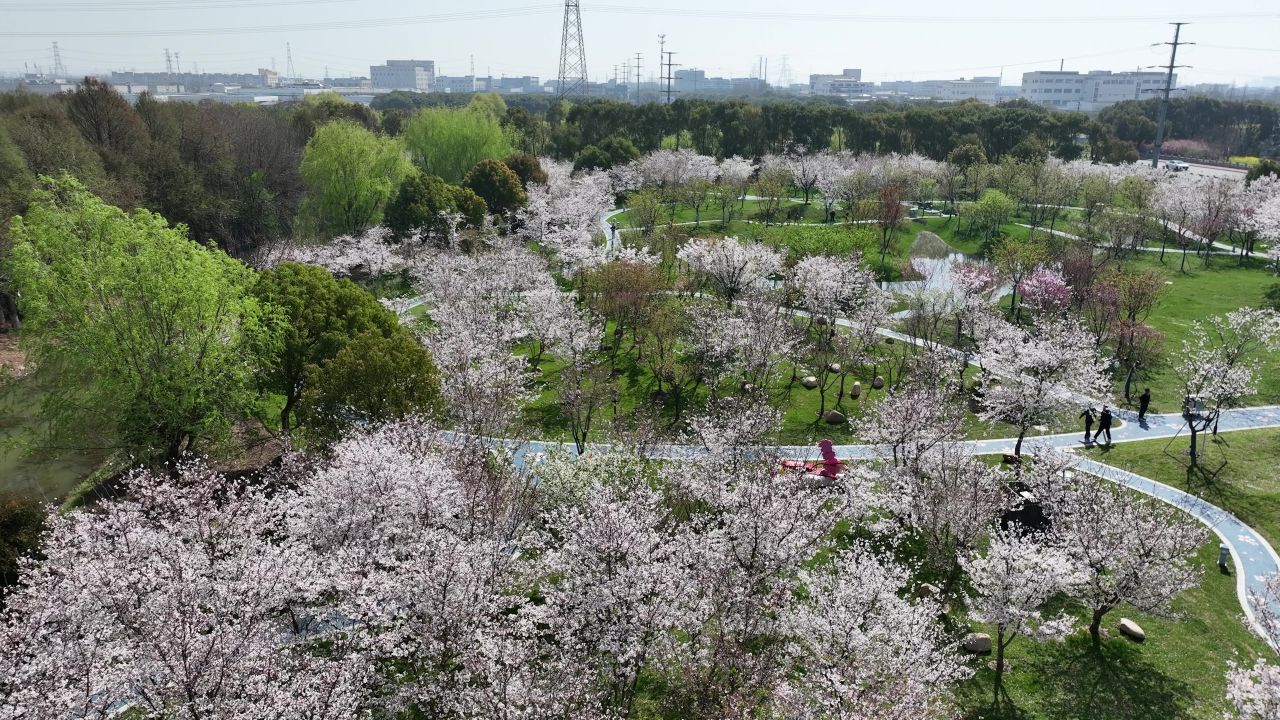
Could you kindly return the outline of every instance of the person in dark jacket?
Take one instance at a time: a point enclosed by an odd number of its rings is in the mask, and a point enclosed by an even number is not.
[[[1145,388],[1139,399],[1139,411],[1138,418],[1140,422],[1145,422],[1145,414],[1147,413],[1151,400],[1151,393],[1150,388]]]
[[[1105,432],[1106,436],[1106,441],[1108,446],[1112,444],[1111,431],[1113,416],[1109,408],[1104,406],[1098,420],[1099,424],[1097,433],[1094,436],[1095,443]]]
[[[1095,417],[1093,409],[1090,405],[1078,416],[1084,420],[1085,434],[1084,441],[1087,445],[1091,440],[1091,429],[1095,421]]]

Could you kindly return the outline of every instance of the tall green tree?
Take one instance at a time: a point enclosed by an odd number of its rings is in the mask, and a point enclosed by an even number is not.
[[[262,303],[279,309],[284,317],[278,355],[265,358],[260,376],[263,389],[284,396],[284,403],[279,416],[280,429],[286,434],[295,427],[298,405],[308,388],[308,382],[324,365],[335,357],[356,337],[367,332],[388,336],[400,330],[397,318],[366,291],[346,279],[336,279],[322,267],[295,263],[284,263],[274,269],[261,273],[253,292]]]
[[[350,425],[396,420],[415,415],[436,416],[442,407],[439,372],[427,350],[406,330],[399,328],[389,336],[376,332],[367,332],[350,341],[333,359],[313,371],[301,410],[312,437],[322,442],[333,441]]]
[[[397,140],[378,136],[352,121],[340,120],[321,126],[307,143],[302,162],[302,174],[310,192],[301,209],[303,227],[323,237],[358,233],[380,222],[386,204],[403,179],[413,170]]]
[[[462,184],[484,200],[489,209],[496,213],[507,213],[525,205],[528,201],[528,197],[518,176],[501,161],[489,159],[481,161],[467,173]]]
[[[164,218],[141,209],[130,215],[99,200],[74,179],[66,176],[56,181],[43,177],[25,216],[14,219],[11,230],[12,248],[5,263],[25,321],[21,340],[47,393],[39,411],[54,438],[76,439],[90,446],[119,449],[142,461],[173,461],[185,452],[206,451],[227,439],[234,423],[246,415],[255,399],[252,358],[274,351],[277,320],[249,293],[257,277],[252,269],[220,252],[190,241],[183,227],[171,227]]]
[[[506,158],[513,153],[513,145],[509,134],[489,112],[473,109],[428,108],[420,111],[407,122],[402,132],[402,137],[415,162],[424,173],[436,175],[451,183],[459,183],[470,169],[482,160]]]

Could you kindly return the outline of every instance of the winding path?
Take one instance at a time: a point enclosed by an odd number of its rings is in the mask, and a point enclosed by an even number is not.
[[[1251,600],[1251,593],[1262,593],[1267,578],[1280,574],[1280,556],[1263,536],[1229,512],[1189,493],[1140,475],[1085,457],[1077,456],[1076,469],[1148,495],[1181,509],[1207,526],[1230,548],[1236,576],[1238,599],[1255,632],[1262,634]],[[1185,427],[1184,418],[1178,414],[1151,414],[1141,424],[1133,411],[1117,409],[1113,412],[1121,423],[1112,429],[1112,441],[1118,443],[1170,438],[1180,435]],[[1280,405],[1223,410],[1218,423],[1218,432],[1226,432],[1280,427]],[[519,465],[538,461],[552,453],[575,455],[576,447],[570,443],[539,440],[495,440],[491,441],[510,450]],[[689,445],[668,444],[655,446],[644,452],[650,459],[675,461],[694,459],[706,453],[702,447]],[[870,460],[891,457],[885,446],[847,444],[834,446],[836,456],[848,460]],[[1073,451],[1085,445],[1080,432],[1028,437],[1030,447],[1041,446]],[[962,445],[972,454],[999,454],[1013,451],[1016,437],[962,441]],[[775,446],[760,449],[769,451],[784,459],[810,461],[820,459],[815,446]],[[903,342],[931,347],[960,356],[969,363],[976,363],[978,358],[882,327],[880,334]],[[622,210],[613,210],[599,216],[599,225],[606,239],[606,255],[612,257],[620,245],[619,237],[609,229],[609,220]],[[603,453],[612,449],[610,444],[590,444],[586,453]],[[401,317],[424,301],[415,297],[400,311]],[[1272,611],[1280,616],[1280,598],[1271,598]],[[454,433],[443,433],[448,439],[458,439]]]

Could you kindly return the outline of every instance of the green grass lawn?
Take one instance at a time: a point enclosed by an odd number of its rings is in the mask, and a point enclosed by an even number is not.
[[[1206,269],[1199,258],[1189,257],[1185,274],[1178,272],[1179,258],[1177,254],[1168,254],[1163,265],[1156,253],[1140,253],[1140,257],[1129,260],[1127,267],[1138,270],[1154,269],[1168,275],[1169,290],[1146,322],[1165,335],[1165,363],[1134,389],[1135,401],[1143,386],[1151,386],[1153,395],[1153,412],[1175,412],[1181,406],[1182,392],[1172,368],[1178,359],[1183,340],[1189,339],[1192,323],[1244,307],[1260,307],[1265,290],[1277,280],[1259,259],[1249,259],[1242,267],[1236,258],[1214,257]],[[1272,353],[1264,359],[1259,374],[1259,392],[1255,396],[1243,399],[1242,404],[1251,405],[1280,403],[1280,354]],[[1117,384],[1117,395],[1122,391],[1122,379]]]
[[[1204,570],[1200,586],[1182,594],[1173,603],[1175,619],[1156,618],[1127,607],[1116,608],[1103,621],[1110,635],[1096,651],[1086,631],[1087,613],[1079,608],[1063,607],[1077,618],[1082,630],[1064,641],[1038,644],[1022,636],[1009,645],[1005,656],[1011,667],[1004,680],[1008,700],[998,709],[992,708],[993,671],[986,667],[991,658],[981,655],[971,661],[977,673],[958,690],[964,717],[973,720],[1163,720],[1174,719],[1221,720],[1225,708],[1225,675],[1228,659],[1248,660],[1268,652],[1264,642],[1244,626],[1233,577],[1220,574],[1216,568],[1217,538],[1202,546],[1197,561]],[[1121,617],[1133,618],[1148,634],[1145,642],[1137,645],[1119,635],[1114,628]],[[974,630],[990,631],[975,624]]]
[[[1200,497],[1231,512],[1262,534],[1274,546],[1280,547],[1280,428],[1223,433],[1216,437],[1210,436],[1201,447],[1202,456],[1197,466],[1193,468],[1186,453],[1190,440],[1185,434],[1174,440],[1152,440],[1114,445],[1110,448],[1091,448],[1088,455],[1103,462],[1146,476]]]

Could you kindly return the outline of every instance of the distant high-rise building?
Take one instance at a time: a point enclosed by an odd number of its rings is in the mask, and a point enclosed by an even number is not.
[[[383,65],[370,66],[371,86],[376,89],[386,89],[415,90],[425,92],[432,88],[435,75],[434,60],[389,60]]]

